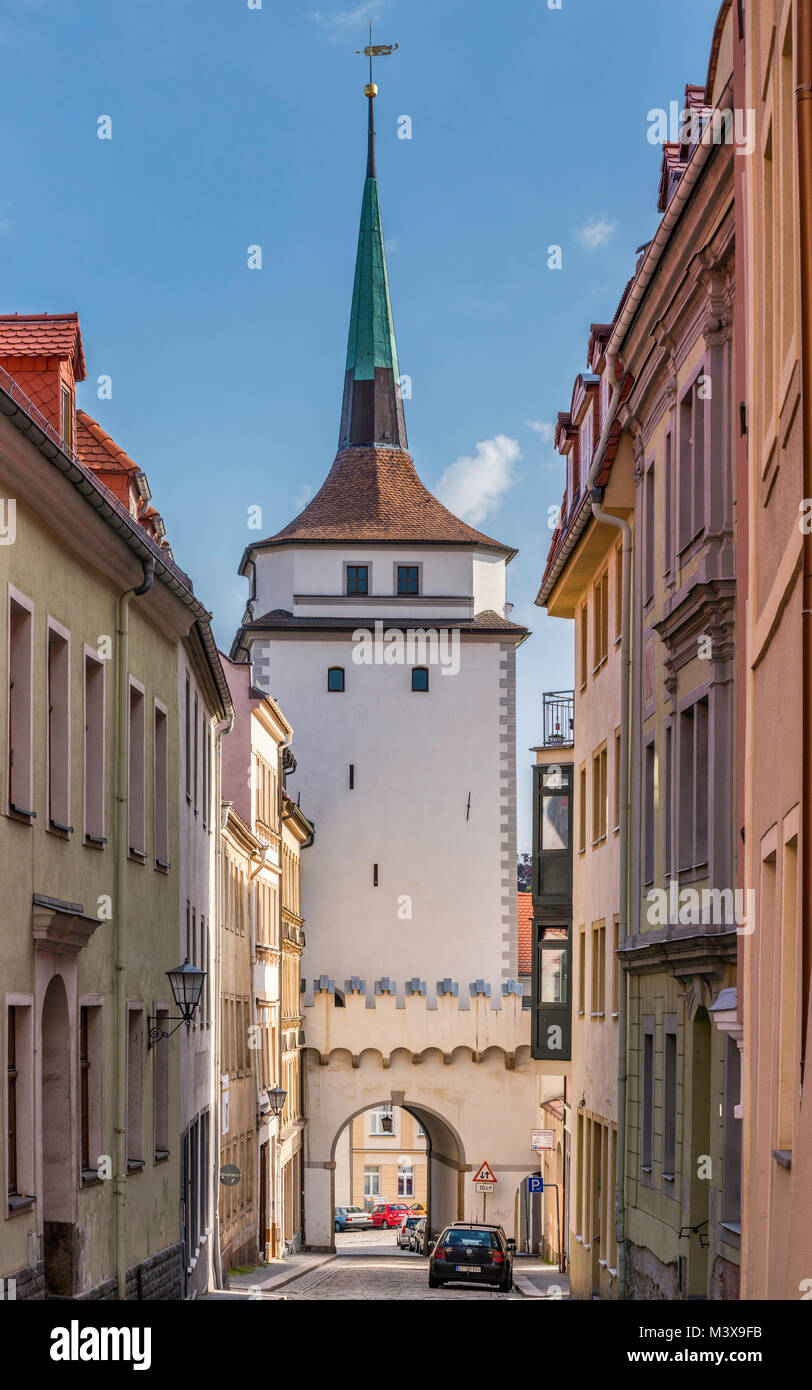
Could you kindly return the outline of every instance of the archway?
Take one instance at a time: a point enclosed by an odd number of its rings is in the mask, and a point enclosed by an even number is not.
[[[75,1250],[74,1175],[72,1169],[71,1088],[70,1061],[71,1054],[68,1003],[64,982],[59,974],[50,980],[43,1003],[41,1029],[41,1100],[43,1253],[46,1293],[51,1296],[73,1297],[75,1283]]]

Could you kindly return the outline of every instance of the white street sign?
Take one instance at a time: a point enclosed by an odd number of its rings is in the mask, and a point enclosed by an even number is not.
[[[475,1191],[482,1193],[492,1193],[495,1189],[495,1182],[481,1181],[475,1183]]]
[[[555,1134],[553,1130],[547,1129],[533,1129],[531,1132],[531,1150],[538,1151],[553,1150],[555,1145]]]

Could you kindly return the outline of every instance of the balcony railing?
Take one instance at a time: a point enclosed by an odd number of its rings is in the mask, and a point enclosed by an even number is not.
[[[574,743],[574,690],[543,692],[543,723],[542,748],[572,747]]]

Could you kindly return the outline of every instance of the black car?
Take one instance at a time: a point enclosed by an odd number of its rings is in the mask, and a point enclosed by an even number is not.
[[[455,1224],[444,1228],[429,1258],[429,1288],[438,1288],[447,1283],[454,1282],[495,1285],[504,1293],[513,1288],[513,1256],[515,1241],[507,1239],[501,1226],[475,1223]]]

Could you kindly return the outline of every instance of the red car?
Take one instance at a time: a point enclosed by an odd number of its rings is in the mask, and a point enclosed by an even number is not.
[[[381,1203],[373,1207],[371,1214],[373,1227],[378,1228],[399,1228],[404,1217],[412,1214],[407,1203],[403,1202]]]

